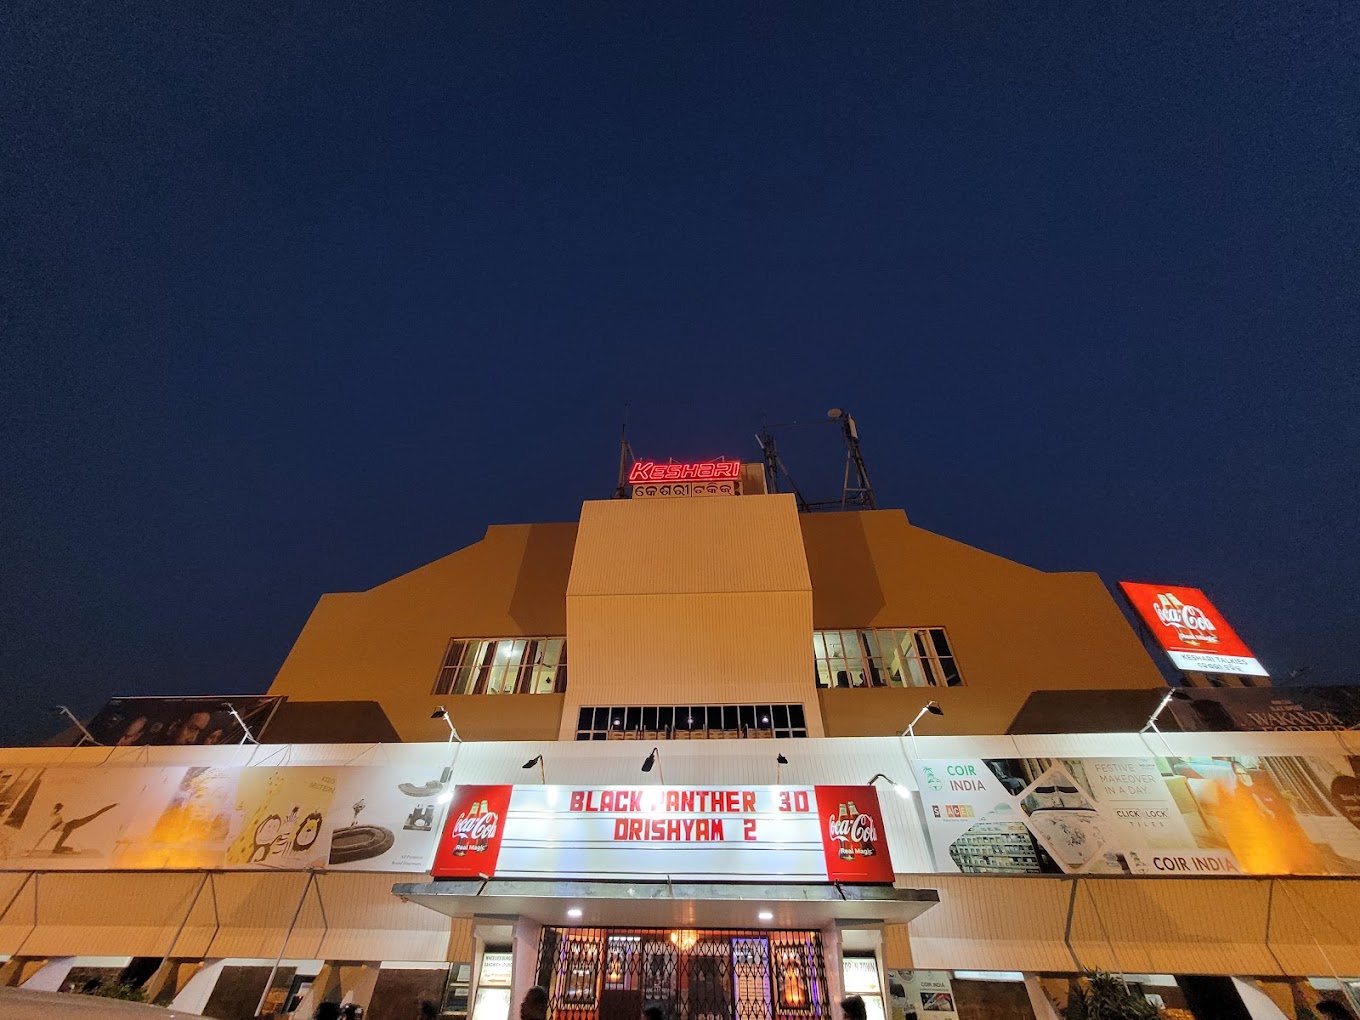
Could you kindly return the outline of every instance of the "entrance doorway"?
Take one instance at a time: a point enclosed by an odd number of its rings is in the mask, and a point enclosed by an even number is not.
[[[816,931],[756,931],[683,929],[545,928],[538,961],[538,983],[549,990],[549,1020],[637,1020],[644,1006],[659,1005],[671,1020],[827,1020],[831,1016],[820,937]]]

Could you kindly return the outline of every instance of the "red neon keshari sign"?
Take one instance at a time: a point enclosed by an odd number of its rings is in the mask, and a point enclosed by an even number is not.
[[[1140,618],[1177,668],[1186,671],[1266,676],[1267,672],[1200,589],[1174,586],[1120,582],[1120,588]]]
[[[628,480],[630,484],[653,482],[692,480],[740,479],[741,461],[719,461],[681,464],[673,463],[661,464],[649,461],[636,461],[631,468]]]

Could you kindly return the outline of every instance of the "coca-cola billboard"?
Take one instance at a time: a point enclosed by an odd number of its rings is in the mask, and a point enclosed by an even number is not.
[[[468,785],[455,787],[453,799],[450,803],[443,833],[436,850],[433,870],[436,875],[448,877],[489,877],[494,874],[503,836],[512,787],[508,785]]]
[[[852,786],[817,786],[815,790],[820,820],[823,827],[827,875],[832,881],[853,882],[892,882],[893,874],[888,858],[880,807],[874,787]]]
[[[1266,671],[1201,590],[1195,588],[1128,582],[1120,582],[1120,589],[1136,613],[1178,669],[1189,672],[1222,673],[1255,676],[1268,676]]]
[[[535,786],[469,786],[456,788],[436,855],[432,875],[442,878],[509,877],[583,877],[621,879],[665,874],[675,878],[695,878],[892,883],[894,876],[881,809],[872,786],[827,787],[571,787]]]

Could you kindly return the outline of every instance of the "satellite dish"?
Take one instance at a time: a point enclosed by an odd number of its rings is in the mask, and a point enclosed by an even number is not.
[[[827,418],[833,420],[841,418],[844,413],[841,408],[832,408],[827,413]]]

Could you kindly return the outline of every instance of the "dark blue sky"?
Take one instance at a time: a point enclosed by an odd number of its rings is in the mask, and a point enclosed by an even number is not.
[[[8,693],[0,740],[51,732],[50,703],[91,710],[112,694],[262,691],[321,592],[365,588],[477,539],[488,523],[573,519],[581,500],[610,492],[624,404],[639,455],[754,455],[759,420],[816,419],[834,404],[856,412],[882,505],[905,507],[915,523],[1042,568],[1203,586],[1273,671],[1312,665],[1311,681],[1351,681],[1360,652],[1356,507],[1360,492],[1356,5],[1344,2],[1065,4],[932,0],[880,3],[435,2],[217,5],[17,0],[0,13],[1,221],[7,252],[0,269],[0,677]],[[794,472],[812,477],[819,457],[790,450]]]

